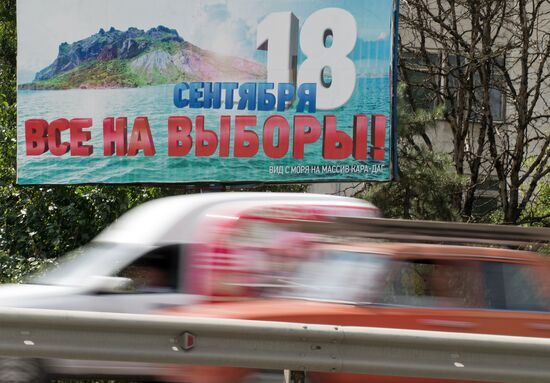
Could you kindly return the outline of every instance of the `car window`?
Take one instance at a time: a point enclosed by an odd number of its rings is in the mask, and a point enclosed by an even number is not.
[[[549,311],[550,302],[544,293],[543,288],[539,283],[536,267],[526,264],[491,262],[484,262],[483,268],[485,276],[485,299],[488,308],[504,310],[529,311]]]
[[[147,253],[120,271],[117,276],[128,278],[132,281],[132,286],[131,290],[135,292],[166,292],[178,290],[179,283],[178,279],[179,273],[179,252],[183,251],[179,245],[172,245],[158,248]]]
[[[379,303],[411,306],[432,307],[476,308],[481,307],[481,291],[482,283],[478,262],[454,262],[434,260],[406,260],[402,261],[393,261],[390,272],[386,276],[384,285],[380,290],[380,294],[377,301]]]

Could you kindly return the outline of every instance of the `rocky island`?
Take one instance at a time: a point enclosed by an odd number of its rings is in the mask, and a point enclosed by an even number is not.
[[[85,39],[69,44],[65,42],[60,44],[57,57],[52,64],[37,73],[33,82],[20,85],[20,89],[44,90],[48,89],[125,88],[174,83],[184,81],[226,81],[265,80],[266,76],[265,66],[254,61],[233,56],[227,56],[203,49],[183,39],[176,30],[161,26],[146,31],[131,27],[126,32],[112,28],[107,31],[100,28],[99,32]]]

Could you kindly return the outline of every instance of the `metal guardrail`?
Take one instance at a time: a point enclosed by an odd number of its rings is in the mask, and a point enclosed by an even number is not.
[[[523,246],[550,243],[550,228],[526,227],[499,225],[463,223],[393,219],[336,217],[328,221],[295,221],[289,220],[289,224],[294,225],[301,231],[335,235],[341,235],[404,241],[439,242],[450,243],[477,243],[494,245]]]
[[[125,361],[156,363],[214,365],[279,370],[340,372],[506,382],[550,382],[550,339],[423,331],[252,321],[221,319],[59,311],[3,308],[0,312],[0,355],[14,357]]]

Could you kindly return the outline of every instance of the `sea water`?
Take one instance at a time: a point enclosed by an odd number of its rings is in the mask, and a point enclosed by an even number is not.
[[[173,103],[173,85],[165,85],[126,89],[84,89],[62,90],[19,90],[18,95],[18,159],[17,166],[18,182],[22,184],[113,183],[134,183],[218,182],[249,181],[278,182],[307,181],[386,180],[390,178],[389,162],[390,130],[390,77],[358,78],[354,94],[348,103],[340,109],[329,111],[316,111],[315,116],[322,122],[323,115],[332,114],[337,116],[337,129],[353,135],[353,115],[358,114],[383,114],[387,117],[385,161],[357,161],[351,156],[346,160],[330,161],[322,160],[322,140],[306,145],[304,160],[292,159],[292,138],[287,156],[280,159],[268,159],[262,151],[261,138],[263,122],[271,114],[285,115],[291,126],[295,112],[291,109],[284,112],[259,112],[249,111],[176,108]],[[195,157],[193,149],[186,157],[168,157],[167,122],[169,116],[188,116],[194,121],[196,115],[205,115],[205,128],[219,132],[219,119],[221,115],[257,115],[258,126],[247,130],[255,130],[260,138],[259,154],[251,158],[220,158],[217,153],[209,157]],[[24,129],[24,121],[32,118],[44,119],[50,122],[59,118],[92,118],[91,141],[84,143],[95,147],[90,157],[71,157],[69,153],[59,157],[46,153],[40,156],[26,156]],[[135,117],[148,116],[156,151],[156,156],[145,157],[141,151],[136,157],[104,157],[103,152],[102,120],[107,117],[127,117],[129,133]],[[362,164],[378,170],[367,173],[351,173],[328,174],[310,173],[279,174],[269,172],[270,167],[291,166],[340,165],[355,165]],[[62,141],[69,141],[69,132],[62,132]]]

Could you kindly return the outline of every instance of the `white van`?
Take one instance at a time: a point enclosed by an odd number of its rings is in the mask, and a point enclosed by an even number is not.
[[[284,228],[289,219],[322,220],[335,216],[374,217],[379,215],[378,209],[366,201],[351,198],[300,193],[240,193],[234,192],[191,195],[164,198],[145,203],[122,216],[87,245],[65,256],[56,268],[30,279],[27,284],[0,286],[0,306],[134,313],[147,313],[172,305],[176,306],[219,299],[252,298],[256,292],[247,282],[262,268],[263,251],[277,246],[278,250],[286,248],[296,250],[307,241]],[[0,383],[5,376],[17,377],[19,383],[37,383],[45,381],[50,376],[75,376],[147,378],[155,375],[155,367],[137,364],[59,360],[40,360],[0,359]]]

